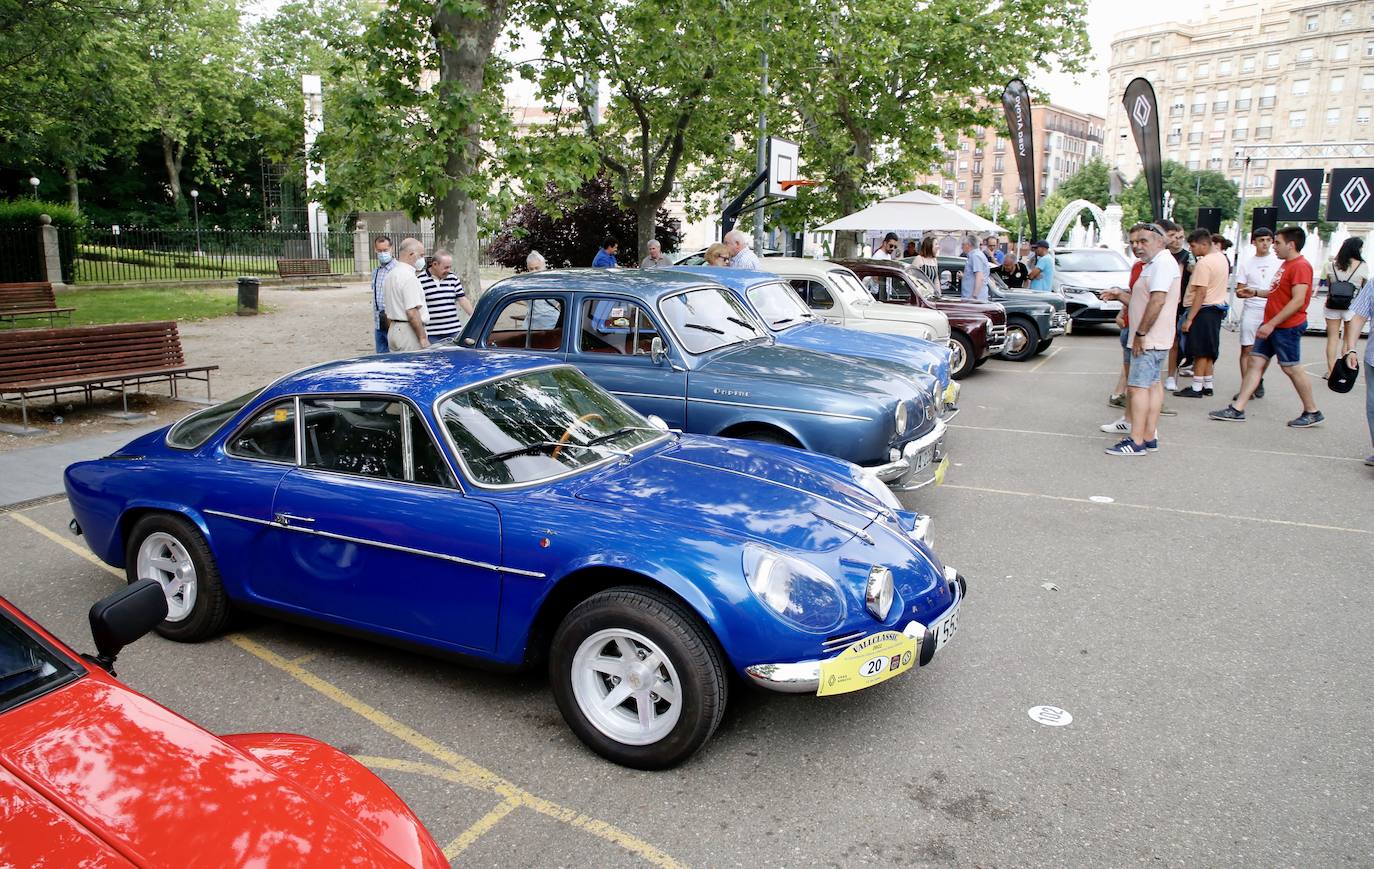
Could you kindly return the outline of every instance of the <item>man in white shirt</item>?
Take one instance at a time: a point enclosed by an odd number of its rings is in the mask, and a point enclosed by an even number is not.
[[[1130,368],[1127,382],[1131,435],[1106,450],[1109,455],[1120,456],[1144,455],[1158,449],[1157,425],[1163,402],[1162,376],[1176,333],[1176,317],[1182,273],[1176,260],[1166,247],[1167,235],[1159,225],[1152,223],[1138,223],[1130,229],[1131,246],[1147,264],[1130,290],[1105,290],[1102,299],[1118,299],[1127,303],[1132,334],[1129,350]]]
[[[1255,248],[1255,255],[1243,261],[1237,269],[1237,290],[1245,289],[1267,291],[1280,267],[1281,261],[1272,249],[1274,234],[1269,228],[1256,228],[1251,234],[1251,241]],[[1264,322],[1266,299],[1260,295],[1240,299],[1242,306],[1240,325],[1240,366],[1242,383],[1251,358],[1251,352],[1256,339],[1256,332]],[[1262,398],[1265,392],[1262,380],[1252,398]],[[1238,393],[1232,400],[1238,399]]]
[[[751,241],[750,237],[738,229],[734,229],[725,235],[723,240],[730,255],[730,267],[760,271],[760,262],[758,257],[750,248]]]
[[[885,236],[882,243],[876,251],[872,254],[871,259],[888,261],[896,259],[897,253],[899,246],[899,240],[896,232],[888,232]]]
[[[401,265],[391,270],[383,281],[383,298],[386,316],[390,324],[388,335],[389,349],[393,352],[423,349],[429,346],[425,327],[429,319],[424,292],[417,275],[424,253],[423,243],[414,238],[406,238],[400,243],[396,259]]]

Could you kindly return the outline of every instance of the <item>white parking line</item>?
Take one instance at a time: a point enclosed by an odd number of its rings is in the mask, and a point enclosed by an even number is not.
[[[1196,449],[1213,449],[1233,453],[1242,452],[1298,458],[1309,458],[1345,462],[1363,462],[1363,459],[1343,456],[1271,450],[1236,446],[1232,444],[1219,445],[1210,443],[1194,444],[1170,441],[1168,445],[1191,450]],[[1098,435],[1030,430],[951,423],[948,427],[954,429],[1035,435],[1049,437],[1098,440],[1112,437],[1107,434]]]

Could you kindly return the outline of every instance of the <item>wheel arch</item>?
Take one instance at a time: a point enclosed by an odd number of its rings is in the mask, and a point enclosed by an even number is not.
[[[731,423],[720,430],[716,435],[721,437],[746,439],[749,434],[768,434],[783,438],[789,442],[783,445],[791,446],[801,449],[808,449],[805,442],[799,434],[789,426],[774,421],[762,420],[744,420]]]
[[[183,518],[193,524],[213,551],[212,538],[208,527],[201,515],[182,504],[157,501],[140,501],[129,504],[119,516],[115,524],[107,555],[103,560],[117,567],[125,567],[128,541],[134,527],[140,519],[148,515],[163,513]]]

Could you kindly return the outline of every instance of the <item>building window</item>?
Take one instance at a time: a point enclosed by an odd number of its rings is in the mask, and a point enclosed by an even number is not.
[[[1370,125],[1371,119],[1371,107],[1365,106],[1357,109],[1355,120],[1356,125],[1365,126]]]
[[[967,182],[963,180],[959,180],[957,184],[957,188],[959,192],[964,192],[967,188]]]
[[[1182,134],[1181,127],[1177,126],[1173,126],[1167,136],[1167,143],[1170,145],[1176,145],[1180,143],[1182,138]]]
[[[1275,105],[1276,97],[1276,92],[1277,86],[1272,84],[1264,86],[1259,103],[1260,108],[1267,108]]]
[[[1319,24],[1319,16],[1315,15],[1306,16],[1304,28],[1306,32],[1314,32],[1318,30]]]
[[[994,170],[996,173],[1000,173],[1004,171],[1004,159],[1001,155],[994,158]],[[1000,180],[999,182],[998,181],[1000,187]]]
[[[1327,108],[1325,115],[1325,122],[1327,126],[1335,126],[1339,124],[1340,120],[1340,108]]]
[[[1236,110],[1243,111],[1250,109],[1252,102],[1252,87],[1241,88],[1236,103]]]
[[[1213,123],[1212,132],[1212,138],[1219,138],[1223,137],[1226,126],[1226,118],[1215,118]]]
[[[1374,40],[1371,40],[1366,43],[1364,54],[1365,58],[1374,58]]]
[[[1256,67],[1256,57],[1252,56],[1242,57],[1241,64],[1241,73],[1251,73],[1255,71]]]
[[[1207,62],[1203,62],[1198,65],[1197,72],[1197,78],[1207,78],[1210,74],[1210,64]]]
[[[1230,75],[1233,71],[1233,61],[1229,59],[1219,61],[1218,67],[1218,75]]]
[[[1184,113],[1184,104],[1181,102],[1174,102],[1170,108],[1170,117],[1181,117]]]
[[[966,171],[969,167],[969,160],[960,160],[958,165],[959,171]]]
[[[1310,79],[1297,79],[1293,81],[1291,93],[1295,96],[1305,96],[1309,93],[1310,83]]]
[[[1350,25],[1353,21],[1353,10],[1347,9],[1341,12],[1339,21],[1341,25]]]
[[[1265,69],[1277,69],[1279,66],[1279,60],[1280,56],[1278,52],[1269,52],[1265,58]]]
[[[1133,44],[1126,47],[1126,59],[1134,59],[1137,54],[1137,46]]]
[[[1344,61],[1349,59],[1350,53],[1350,44],[1341,44],[1334,47],[1332,58],[1335,61]]]
[[[1151,41],[1149,50],[1151,56],[1157,56],[1161,54],[1162,48],[1161,40],[1156,39]]]
[[[1233,141],[1245,141],[1248,137],[1248,118],[1238,118],[1232,133],[1232,137]]]
[[[1313,60],[1315,56],[1315,50],[1311,47],[1304,47],[1299,50],[1297,58],[1297,61],[1301,63],[1305,62],[1309,62]]]
[[[1193,95],[1193,99],[1191,109],[1191,114],[1202,114],[1205,110],[1208,99],[1208,95],[1206,91],[1198,91]]]
[[[1289,112],[1289,126],[1294,129],[1304,127],[1306,123],[1306,110],[1295,110]]]
[[[1186,81],[1188,77],[1188,68],[1185,66],[1178,66],[1175,71],[1175,81]]]
[[[1199,121],[1195,121],[1191,123],[1188,140],[1191,143],[1201,142],[1202,138],[1202,123]]]
[[[1343,92],[1345,79],[1344,76],[1333,76],[1330,81],[1329,84],[1330,93],[1335,94]]]
[[[975,161],[973,165],[973,174],[976,175],[981,176],[983,170],[983,166],[982,161]]]
[[[1364,72],[1361,77],[1361,91],[1374,91],[1374,72]]]

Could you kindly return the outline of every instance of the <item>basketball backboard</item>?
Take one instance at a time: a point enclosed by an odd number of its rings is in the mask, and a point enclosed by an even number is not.
[[[767,196],[791,199],[796,199],[798,186],[783,183],[799,179],[799,147],[796,143],[777,138],[769,137],[768,142],[768,164],[769,170]]]

